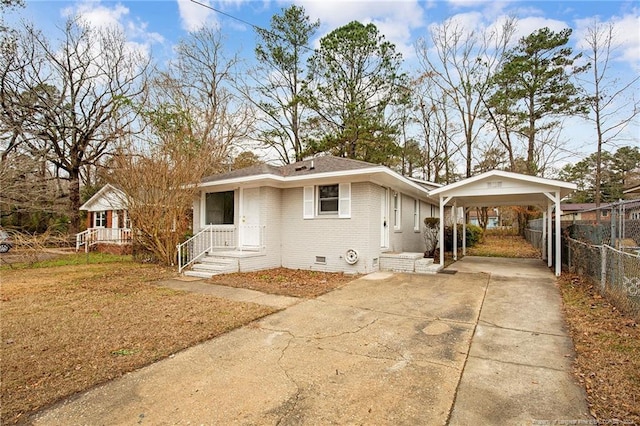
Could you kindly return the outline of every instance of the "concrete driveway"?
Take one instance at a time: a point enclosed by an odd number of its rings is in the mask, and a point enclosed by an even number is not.
[[[38,415],[34,424],[147,424],[151,425],[200,424],[294,425],[301,424],[405,424],[409,425],[532,424],[533,420],[589,419],[583,393],[571,378],[572,348],[564,329],[554,277],[540,261],[504,262],[467,257],[454,265],[457,273],[431,276],[382,273],[372,274],[316,299],[303,301],[268,317],[84,393]]]

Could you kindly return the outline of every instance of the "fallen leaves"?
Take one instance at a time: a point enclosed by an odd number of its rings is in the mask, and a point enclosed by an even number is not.
[[[577,378],[585,387],[590,408],[595,417],[600,420],[617,419],[634,424],[640,424],[640,329],[634,319],[626,316],[610,304],[581,276],[563,274],[559,281],[564,303],[565,316],[574,341],[577,356],[575,368]]]
[[[339,287],[357,278],[357,276],[338,273],[279,268],[253,272],[225,274],[212,277],[208,282],[232,287],[245,288],[260,291],[267,293],[306,298],[313,298]]]

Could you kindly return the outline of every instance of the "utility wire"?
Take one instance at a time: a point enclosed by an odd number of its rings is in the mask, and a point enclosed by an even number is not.
[[[289,43],[296,47],[302,48],[313,53],[314,49],[313,49],[305,45],[293,43],[292,41],[287,39],[281,35],[273,32],[264,28],[258,26],[252,23],[220,10],[209,5],[195,0],[189,0],[193,3],[201,6],[211,10],[219,14],[227,17],[242,23],[251,27],[259,33],[262,32],[267,33],[271,35]]]

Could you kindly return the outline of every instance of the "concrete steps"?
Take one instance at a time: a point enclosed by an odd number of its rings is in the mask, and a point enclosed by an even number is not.
[[[238,259],[214,255],[208,255],[203,257],[188,270],[183,273],[186,276],[202,278],[210,278],[215,275],[237,272],[239,271]]]
[[[426,274],[434,274],[441,270],[442,266],[438,264],[433,264],[434,260],[430,258],[424,258],[423,253],[404,252],[402,253],[385,253],[380,256],[380,270],[385,271]]]

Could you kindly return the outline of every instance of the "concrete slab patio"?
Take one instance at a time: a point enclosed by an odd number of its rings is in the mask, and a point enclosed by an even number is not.
[[[524,264],[518,269],[527,274],[526,280],[478,272],[471,263],[462,261],[455,275],[441,274],[433,276],[381,273],[371,274],[316,299],[297,302],[282,311],[72,398],[38,415],[33,423],[50,425],[109,424],[249,424],[253,425],[290,424],[513,424],[541,419],[588,419],[584,396],[571,379],[571,345],[563,331],[561,314],[554,298],[553,274]],[[522,303],[531,297],[535,315],[527,321],[521,310],[510,305],[514,300]]]

